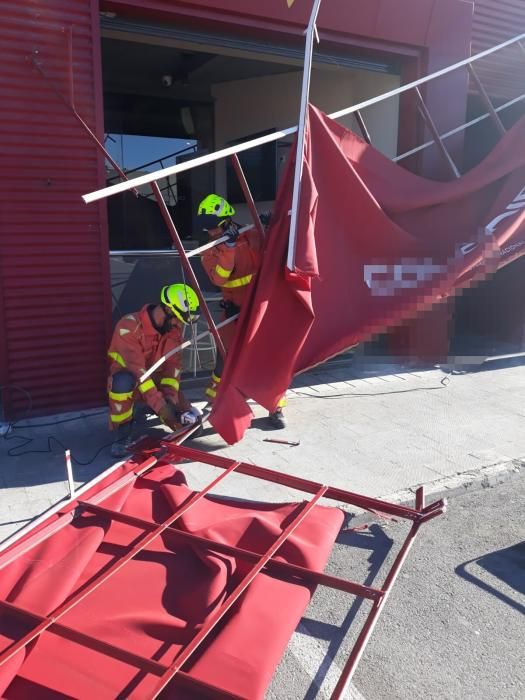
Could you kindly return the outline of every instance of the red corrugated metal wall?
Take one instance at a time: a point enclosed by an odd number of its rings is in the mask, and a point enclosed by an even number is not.
[[[21,2],[3,1],[0,34],[0,144],[0,322],[1,383],[21,386],[31,394],[35,414],[98,405],[104,401],[105,355],[110,315],[109,278],[105,205],[87,207],[79,196],[103,184],[103,164],[95,148],[72,115],[30,62],[35,55],[58,89],[68,95],[68,32],[73,26],[73,62],[77,110],[100,135],[102,122],[98,4],[87,0],[26,0]],[[10,391],[9,413],[21,415],[25,397]]]
[[[473,54],[496,45],[525,32],[525,0],[475,0],[474,12],[472,48]],[[476,66],[479,76],[487,90],[492,97],[508,100],[525,93],[525,53],[517,46],[499,53],[493,57],[481,60]]]

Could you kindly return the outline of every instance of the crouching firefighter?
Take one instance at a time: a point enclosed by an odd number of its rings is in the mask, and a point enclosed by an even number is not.
[[[158,415],[164,424],[174,431],[184,426],[193,425],[201,420],[202,415],[199,409],[187,401],[179,388],[182,365],[182,353],[175,353],[151,376],[141,383],[140,377],[165,354],[183,343],[183,327],[198,320],[199,301],[195,291],[184,283],[162,287],[159,304],[146,305],[139,311],[125,315],[116,325],[108,352],[110,362],[108,385],[110,427],[117,432],[117,437],[112,446],[112,455],[118,457],[125,456],[131,443],[135,404],[137,399],[142,400]]]
[[[210,194],[199,204],[197,216],[197,226],[208,233],[210,240],[228,235],[227,241],[203,252],[201,259],[204,268],[212,284],[220,288],[222,295],[223,321],[239,313],[248,294],[248,289],[261,265],[263,252],[264,241],[258,227],[252,227],[241,234],[239,230],[239,225],[232,220],[235,210],[225,199],[215,194]],[[223,359],[218,355],[216,366],[206,393],[209,402],[213,402],[220,384],[223,367]],[[277,429],[285,427],[283,408],[286,402],[283,396],[278,405],[277,410],[269,414],[268,419],[271,426]],[[236,323],[232,322],[220,330],[221,338],[227,353],[232,343],[236,330]]]

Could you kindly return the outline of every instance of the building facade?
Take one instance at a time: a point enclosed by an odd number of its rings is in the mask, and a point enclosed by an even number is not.
[[[305,28],[312,4],[304,0],[268,0],[264,3],[221,0],[198,2],[171,0],[6,0],[0,37],[2,104],[0,123],[2,147],[0,230],[0,380],[5,416],[23,415],[29,393],[34,414],[98,406],[104,402],[106,379],[106,349],[112,325],[112,297],[109,256],[111,240],[106,202],[85,206],[80,195],[104,186],[107,174],[103,157],[76,117],[81,117],[103,142],[105,133],[189,139],[197,149],[209,151],[266,130],[290,126],[297,118]],[[324,0],[318,20],[319,42],[314,59],[312,101],[326,111],[346,106],[463,59],[470,54],[473,4],[460,0]],[[420,143],[426,136],[412,96],[408,95],[364,113],[374,143],[391,157]],[[440,132],[464,122],[468,99],[467,72],[459,72],[428,85],[423,96]],[[176,184],[186,194],[174,216],[180,226],[188,225],[196,198],[210,186],[226,190],[229,176],[224,163],[212,172]],[[478,10],[476,48],[493,39],[482,32],[482,17],[507,6],[521,18],[519,0],[499,2],[480,1],[473,9]],[[443,176],[439,152],[432,147],[406,166],[430,176]],[[262,182],[258,204],[271,204],[274,183]],[[494,42],[517,32],[511,22],[494,35]],[[461,161],[463,139],[459,135],[449,146]],[[289,145],[284,144],[282,152],[274,155],[277,171]]]

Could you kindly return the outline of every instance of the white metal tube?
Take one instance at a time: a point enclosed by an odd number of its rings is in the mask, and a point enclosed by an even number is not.
[[[199,166],[207,164],[228,156],[254,148],[260,145],[281,139],[296,132],[298,127],[294,126],[230,147],[151,173],[92,192],[82,196],[85,203],[89,203],[103,199],[113,195]],[[412,89],[467,65],[520,41],[525,40],[525,33],[464,60],[388,92],[342,110],[327,115],[333,119],[350,114]]]
[[[490,117],[490,113],[486,113],[460,126],[441,135],[441,139],[445,139],[462,131]],[[398,162],[415,154],[435,144],[435,141],[429,141],[402,154],[393,158],[393,162]],[[500,112],[525,99],[525,93],[496,108],[495,109],[496,112]]]
[[[305,140],[306,121],[309,99],[313,51],[314,29],[320,6],[322,0],[314,0],[306,35],[301,97],[294,179],[291,212],[291,218],[288,244],[287,265],[288,269],[293,271],[295,260],[295,250],[297,227],[298,208],[300,196],[303,167],[303,160]]]
[[[172,349],[161,358],[139,378],[139,382],[142,383],[154,373],[171,356],[190,346],[194,342],[193,339],[187,341]],[[219,329],[227,325],[235,320],[240,316],[237,314],[216,325],[216,328]],[[195,337],[194,341],[196,341],[212,333],[208,329]]]
[[[82,196],[85,203],[90,203],[136,187],[145,184],[162,179],[167,176],[179,173],[200,166],[208,164],[225,157],[254,148],[261,145],[278,140],[296,132],[298,128],[294,126],[280,131],[274,132],[258,138],[208,154],[150,173],[122,182]]]
[[[186,253],[188,258],[195,256],[224,242],[228,241],[229,237],[226,235],[212,241],[202,246]],[[239,229],[239,235],[245,232],[254,228],[254,224],[249,224]]]
[[[71,499],[75,498],[75,486],[73,476],[72,463],[71,458],[71,454],[68,448],[65,452],[65,457],[66,471],[69,490],[70,498]]]
[[[65,504],[69,503],[73,499],[67,498],[61,500],[56,504],[8,537],[0,543],[0,553],[13,544],[54,514],[63,508]],[[85,484],[76,491],[76,498],[78,498],[90,489],[96,484],[103,480],[123,464],[125,462],[121,461],[116,463]]]

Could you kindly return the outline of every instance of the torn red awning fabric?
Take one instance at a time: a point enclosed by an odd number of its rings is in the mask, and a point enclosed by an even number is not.
[[[63,635],[47,630],[0,666],[0,696],[8,700],[63,698],[154,698],[159,676],[131,664],[124,656],[106,651],[104,643],[169,667],[254,565],[250,562],[177,537],[173,531],[162,534],[58,619],[70,632]],[[311,597],[315,586],[286,576],[274,576],[262,570],[182,668],[196,681],[217,688],[211,695],[196,687],[186,687],[177,675],[160,697],[193,700],[230,693],[235,697],[263,698],[280,658]],[[17,558],[8,550],[0,556],[0,599],[40,616],[51,615],[73,596],[79,595],[136,545],[144,531],[139,527],[111,519],[105,514],[83,512],[45,539],[35,536],[33,548],[29,537]],[[265,553],[301,509],[298,503],[276,504],[234,501],[219,497],[205,496],[175,522],[174,529],[261,554]],[[194,495],[180,470],[167,463],[154,467],[147,475],[128,482],[98,503],[105,508],[152,523],[163,523]],[[273,558],[322,572],[343,521],[342,510],[316,505],[279,549]],[[3,608],[0,603],[0,654],[37,626],[37,621]],[[92,644],[80,637],[87,634]]]
[[[414,317],[462,288],[483,278],[525,253],[525,117],[507,133],[483,162],[462,177],[451,182],[437,182],[414,175],[399,166],[312,106],[309,111],[296,245],[295,270],[289,274],[286,264],[293,179],[293,162],[289,163],[279,192],[262,268],[239,320],[237,335],[227,360],[220,389],[209,421],[229,444],[241,439],[253,416],[247,402],[248,397],[272,411],[290,383],[293,376],[401,322]]]

